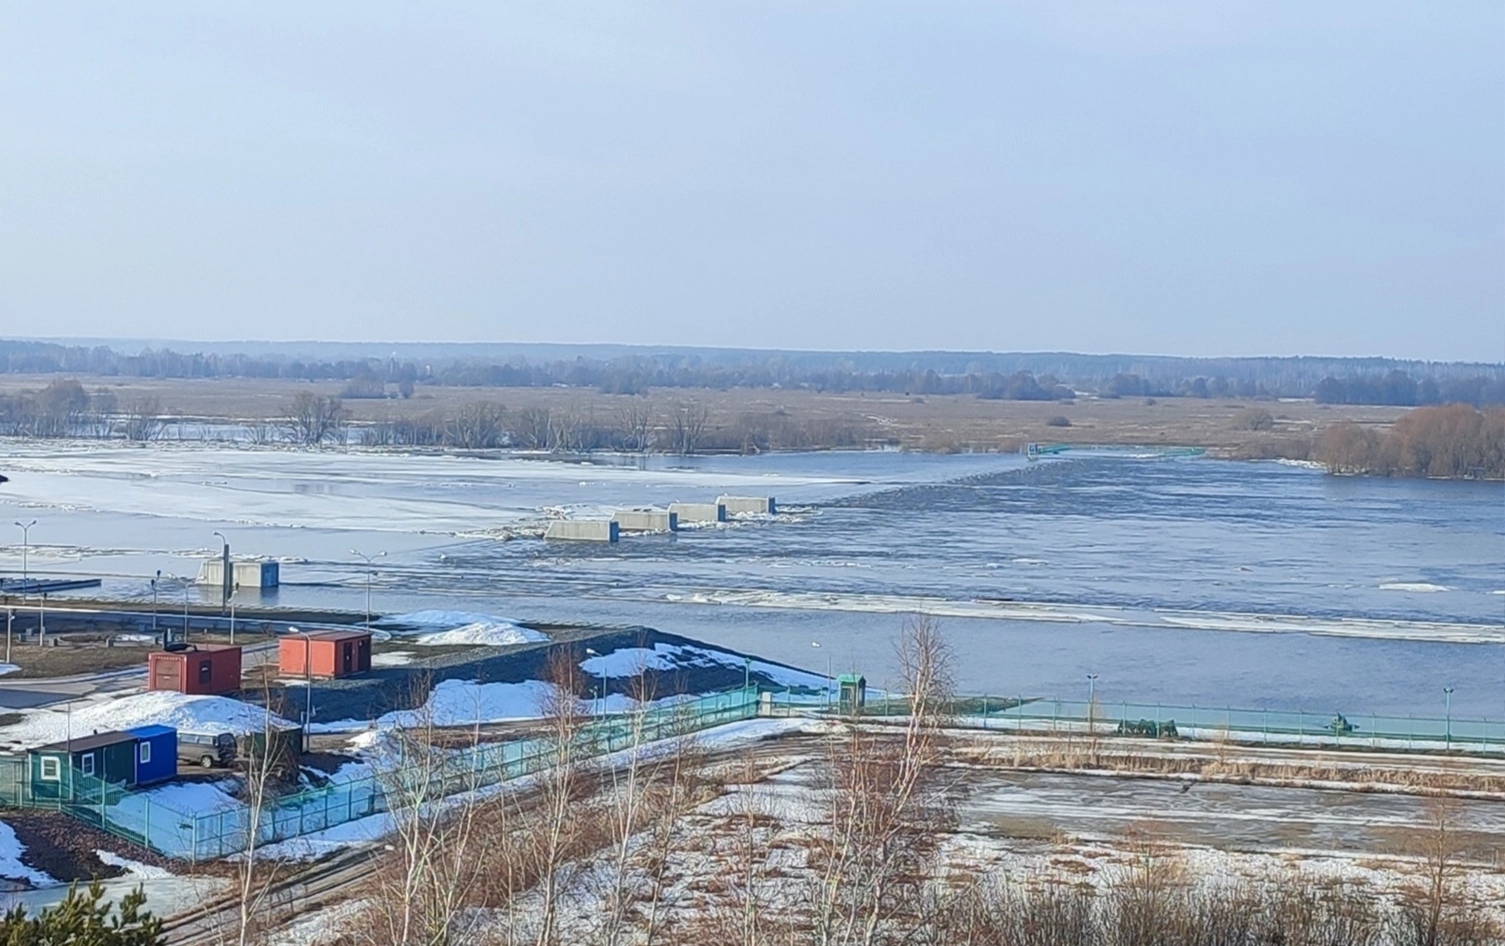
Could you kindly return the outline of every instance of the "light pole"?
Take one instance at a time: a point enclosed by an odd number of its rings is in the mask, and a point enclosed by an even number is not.
[[[161,570],[157,569],[154,577],[150,582],[152,593],[152,630],[155,637],[158,633],[158,597],[159,585],[162,575]]]
[[[366,630],[370,630],[372,617],[371,600],[372,581],[374,577],[374,559],[386,556],[386,551],[380,551],[373,555],[367,555],[355,549],[350,549],[351,554],[365,561],[367,566],[366,597]]]
[[[1089,733],[1095,733],[1095,683],[1099,675],[1095,673],[1086,674],[1089,685],[1089,698],[1087,710]]]
[[[229,645],[234,646],[235,622],[235,605],[234,596],[238,589],[238,583],[233,586],[229,599]]]
[[[591,648],[586,648],[586,655],[601,658],[600,664],[601,668],[599,694],[599,703],[597,715],[604,717],[606,714],[606,662],[602,654]]]
[[[224,534],[216,530],[212,534],[222,540],[222,552],[221,561],[222,565],[221,584],[221,611],[224,612],[228,604],[231,593],[232,577],[230,559],[230,545]]]
[[[5,662],[10,664],[11,658],[12,632],[14,613],[13,608],[7,608],[7,625]]]
[[[23,523],[18,520],[14,523],[17,527],[21,528],[23,532],[23,593],[24,595],[29,578],[29,574],[28,570],[29,566],[29,529],[37,524],[37,520],[33,519],[28,523]]]
[[[1455,688],[1450,686],[1444,688],[1446,708],[1446,751],[1451,752],[1451,697]]]
[[[831,704],[832,699],[832,685],[833,679],[832,674],[831,655],[827,652],[827,665],[825,693],[827,707]],[[816,641],[811,641],[811,647],[818,649],[823,649],[821,643]]]
[[[311,746],[311,735],[309,728],[311,724],[313,700],[312,681],[311,648],[311,638],[307,635],[303,635],[305,643],[305,684],[306,698],[304,718],[304,747],[306,752]],[[297,627],[289,625],[288,633],[303,634]]]

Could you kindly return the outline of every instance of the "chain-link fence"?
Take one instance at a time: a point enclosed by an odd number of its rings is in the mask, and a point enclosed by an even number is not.
[[[212,783],[190,782],[132,791],[73,770],[67,790],[50,799],[30,781],[27,761],[0,759],[0,801],[14,806],[55,808],[170,857],[194,861],[227,856],[247,850],[253,824],[258,845],[266,845],[315,833],[389,810],[389,790],[401,773],[371,774],[282,797],[254,812],[251,806],[230,797]],[[633,714],[588,721],[576,732],[569,752],[576,759],[592,758],[755,716],[759,707],[756,687],[701,697]],[[425,770],[432,782],[422,787],[421,795],[430,801],[538,772],[556,763],[561,749],[556,741],[543,737],[478,745],[450,752],[446,764]],[[418,795],[402,789],[398,799]]]

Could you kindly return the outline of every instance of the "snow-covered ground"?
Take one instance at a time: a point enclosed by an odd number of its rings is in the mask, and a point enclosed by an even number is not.
[[[58,882],[46,874],[25,865],[21,859],[25,849],[9,824],[0,821],[0,878],[22,881],[36,887],[52,886]]]
[[[163,691],[147,691],[116,695],[106,694],[59,706],[23,711],[21,721],[0,728],[0,744],[24,748],[62,741],[69,738],[154,724],[171,726],[182,731],[211,733],[226,732],[239,736],[263,732],[269,723],[274,727],[290,727],[296,724],[269,713],[263,708],[226,697],[194,695]]]
[[[521,626],[517,621],[492,615],[472,612],[432,609],[383,617],[380,627],[397,639],[420,646],[475,645],[505,646],[549,641],[547,634]]]

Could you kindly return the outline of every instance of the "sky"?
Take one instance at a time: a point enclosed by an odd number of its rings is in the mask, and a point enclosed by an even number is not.
[[[1212,356],[1310,354],[1505,361],[1505,3],[1485,2],[965,2],[409,3],[12,3],[0,5],[0,336],[375,341],[527,341],[833,349],[1067,350]]]

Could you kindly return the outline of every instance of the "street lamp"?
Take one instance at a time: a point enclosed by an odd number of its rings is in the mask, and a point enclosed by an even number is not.
[[[311,734],[309,730],[312,718],[313,694],[312,685],[311,638],[304,633],[305,649],[305,684],[306,700],[304,718],[304,747],[306,752],[311,746]],[[287,631],[291,634],[304,634],[297,627],[289,625]]]
[[[224,534],[216,530],[212,534],[222,540],[222,554],[221,595],[222,599],[221,608],[222,614],[228,604],[231,592],[232,576],[230,561],[230,545]]]
[[[606,714],[606,673],[607,663],[602,654],[592,648],[586,648],[586,654],[593,657],[602,658],[600,662],[601,672],[600,676],[599,699],[600,700],[597,715],[604,717]]]
[[[1455,688],[1450,686],[1444,688],[1446,708],[1446,751],[1451,751],[1451,697]]]
[[[28,523],[24,524],[18,520],[13,523],[23,531],[23,594],[24,594],[28,579],[29,535],[29,529],[37,524],[37,520],[33,519]]]
[[[159,585],[162,575],[161,570],[157,569],[154,578],[150,580],[153,601],[152,602],[152,630],[155,637],[158,633],[158,597]]]
[[[827,651],[827,665],[825,694],[827,706],[831,704],[833,678],[832,673],[831,655]],[[822,649],[822,644],[816,641],[812,641],[811,646],[816,649]]]
[[[372,581],[374,577],[374,559],[386,556],[386,551],[380,551],[374,555],[367,555],[355,549],[350,549],[351,554],[365,561],[367,568],[366,595],[366,630],[370,630],[372,617],[371,598]]]
[[[1099,674],[1094,673],[1086,674],[1089,685],[1089,698],[1087,710],[1087,717],[1089,734],[1095,736],[1096,725],[1095,722],[1095,683],[1098,678]]]

